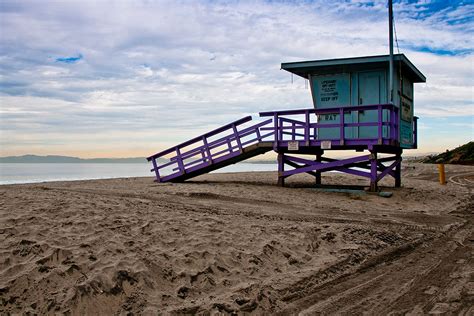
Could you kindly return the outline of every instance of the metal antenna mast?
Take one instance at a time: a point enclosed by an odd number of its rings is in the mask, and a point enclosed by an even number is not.
[[[393,67],[393,15],[392,0],[388,0],[389,22],[389,47],[390,51],[389,68],[389,79],[390,99],[390,103],[394,104],[393,103],[394,95],[393,96],[394,87],[393,72],[394,74]]]

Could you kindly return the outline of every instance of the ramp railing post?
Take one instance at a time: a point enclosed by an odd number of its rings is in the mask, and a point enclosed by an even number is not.
[[[232,126],[235,138],[239,148],[239,150],[241,153],[243,149],[242,146],[241,141],[239,137],[237,129],[235,125],[236,124],[232,124]]]
[[[259,143],[261,140],[261,135],[259,127],[257,127],[255,131],[256,131],[257,139]]]
[[[181,154],[179,147],[176,147],[176,158],[181,175],[182,174],[186,173],[185,172],[184,166]]]
[[[154,169],[156,177],[156,182],[160,182],[160,175],[159,170],[157,166],[156,159],[154,158],[153,157],[152,162]]]
[[[232,148],[231,139],[229,138],[228,137],[227,142],[228,148],[230,153],[234,152],[233,151]]]
[[[212,164],[212,159],[210,149],[208,144],[207,139],[204,135],[202,138],[204,144],[205,150],[207,154],[208,162],[208,164]]]

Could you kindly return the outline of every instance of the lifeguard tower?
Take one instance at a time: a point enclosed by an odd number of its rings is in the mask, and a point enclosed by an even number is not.
[[[401,185],[400,170],[403,150],[417,148],[417,118],[414,114],[414,83],[425,82],[425,76],[402,54],[393,55],[394,75],[394,95],[390,103],[390,87],[388,83],[390,55],[282,63],[281,68],[309,80],[314,108],[258,113],[268,119],[248,127],[242,126],[253,118],[246,117],[228,124],[161,152],[146,158],[152,163],[157,182],[180,182],[191,178],[272,150],[278,154],[278,184],[283,186],[285,178],[300,173],[307,173],[314,176],[316,184],[321,184],[321,173],[329,171],[337,171],[364,177],[370,179],[370,191],[378,191],[377,183],[388,174],[394,178],[396,188]],[[353,151],[354,157],[337,160],[323,156],[327,151]]]
[[[283,117],[282,122],[291,123],[293,133],[293,127],[300,131],[301,125],[313,129],[314,141],[310,135],[309,141],[301,145],[296,134],[292,136],[288,149],[279,151],[279,183],[283,185],[285,176],[307,171],[314,171],[317,185],[321,183],[321,171],[339,171],[370,178],[370,190],[376,192],[378,181],[388,174],[395,178],[395,186],[399,187],[401,183],[400,172],[401,156],[403,149],[417,149],[417,119],[414,115],[414,83],[425,82],[426,78],[403,54],[393,55],[395,73],[393,102],[390,102],[390,87],[388,83],[390,58],[388,55],[298,62],[282,64],[281,68],[309,80],[311,89],[314,111],[288,111],[259,114],[263,116],[272,116]],[[324,152],[329,150],[354,150],[358,152],[369,151],[369,155],[337,160],[323,157]],[[314,150],[302,149],[304,153],[316,155],[316,162],[286,155],[300,146],[304,147],[308,143]],[[285,116],[303,114],[307,118],[303,121],[287,121]],[[285,163],[296,169],[284,171]],[[317,116],[317,122],[313,123],[311,117]],[[387,154],[387,157],[379,158],[378,154]],[[279,133],[282,140],[286,133]]]

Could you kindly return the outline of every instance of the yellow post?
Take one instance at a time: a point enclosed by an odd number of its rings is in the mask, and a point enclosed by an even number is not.
[[[445,173],[445,169],[444,164],[438,164],[439,178],[439,180],[440,184],[445,185],[446,183]]]

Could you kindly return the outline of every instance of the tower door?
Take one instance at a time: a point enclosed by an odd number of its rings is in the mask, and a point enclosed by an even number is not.
[[[385,74],[381,71],[373,71],[369,72],[362,72],[358,74],[358,105],[368,105],[381,104],[386,102],[386,93]],[[377,110],[371,110],[369,111],[358,111],[358,122],[362,123],[377,122],[378,118]],[[378,134],[377,126],[364,126],[359,128],[358,137],[363,139],[370,138],[372,139],[377,138]]]

